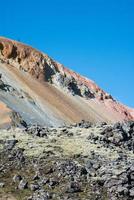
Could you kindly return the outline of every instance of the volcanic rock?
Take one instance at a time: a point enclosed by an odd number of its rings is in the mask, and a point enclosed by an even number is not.
[[[13,115],[12,119],[7,121],[6,126],[10,124],[10,121],[16,121],[16,117],[20,116],[17,125],[18,127],[20,122],[20,124],[25,127],[30,124],[37,124],[49,126],[59,126],[70,123],[78,122],[82,120],[93,122],[114,122],[134,119],[133,110],[121,104],[114,99],[100,88],[92,81],[68,69],[52,59],[47,55],[33,48],[16,41],[0,37],[0,101],[13,111],[16,115]],[[0,119],[5,113],[5,109],[3,114],[0,113]],[[2,126],[5,122],[4,120],[1,125]]]

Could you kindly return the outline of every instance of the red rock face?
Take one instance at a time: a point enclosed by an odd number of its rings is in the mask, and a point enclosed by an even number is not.
[[[62,65],[56,62],[49,57],[49,56],[34,49],[33,48],[18,42],[4,38],[0,37],[0,59],[1,61],[10,65],[18,69],[24,73],[29,74],[34,78],[40,82],[47,82],[51,83],[57,87],[57,85],[61,89],[67,89],[67,91],[69,91],[73,93],[73,95],[78,95],[82,98],[86,98],[88,102],[91,98],[99,105],[100,103],[110,115],[116,115],[120,117],[115,120],[115,121],[130,120],[134,120],[134,110],[127,107],[119,103],[112,98],[112,96],[103,91],[103,90],[92,81],[66,68]],[[58,80],[56,79],[57,75],[60,75],[60,78]],[[53,81],[56,80],[55,82]]]
[[[37,51],[33,49],[32,48],[27,46],[20,43],[17,43],[11,40],[6,39],[4,38],[0,38],[0,48],[2,57],[1,57],[4,62],[7,62],[12,64],[13,62],[16,63],[19,68],[24,71],[27,72],[33,76],[37,77],[35,78],[40,78],[40,74],[43,73],[42,62],[43,55]]]
[[[86,86],[92,91],[96,94],[98,93],[98,94],[100,93],[104,99],[107,95],[102,89],[101,89],[92,81],[72,71],[64,67],[59,64],[57,66],[59,71],[61,72],[59,73],[65,72],[63,73],[67,75],[65,76],[70,76],[74,78],[78,83],[83,84]],[[99,95],[98,98],[97,95],[95,96],[99,99]]]
[[[113,110],[120,113],[122,116],[124,120],[134,120],[134,109],[131,109],[124,105],[123,105],[112,98],[112,96],[105,92],[98,86],[92,81],[82,76],[64,67],[59,64],[58,63],[58,68],[60,72],[64,72],[64,73],[73,77],[76,81],[81,83],[85,85],[91,90],[95,93],[95,97],[102,103],[103,102],[110,112]]]

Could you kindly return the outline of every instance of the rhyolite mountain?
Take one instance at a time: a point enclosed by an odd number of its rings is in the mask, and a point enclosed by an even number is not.
[[[134,110],[116,101],[112,96],[105,92],[92,81],[68,69],[61,64],[55,61],[47,55],[31,47],[16,41],[0,37],[0,127],[8,126],[13,123],[19,123],[23,125],[35,123],[48,126],[58,126],[71,123],[78,122],[82,120],[88,120],[92,122],[99,122],[103,121],[108,122],[113,122],[130,120],[134,120]]]

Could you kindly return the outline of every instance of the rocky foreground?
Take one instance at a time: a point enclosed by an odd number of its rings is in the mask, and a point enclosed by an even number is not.
[[[83,121],[81,123],[58,128],[49,127],[51,128],[42,127],[35,125],[27,127],[23,129],[17,128],[12,128],[8,130],[0,130],[0,200],[45,200],[49,199],[58,200],[63,200],[67,199],[72,200],[124,200],[130,200],[134,199],[134,122],[119,123],[108,125],[105,123],[93,124]]]

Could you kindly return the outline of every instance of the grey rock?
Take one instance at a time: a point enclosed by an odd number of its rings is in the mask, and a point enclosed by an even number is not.
[[[130,175],[131,181],[134,181],[134,173],[133,171]]]
[[[11,140],[7,140],[5,144],[6,149],[11,150],[12,150],[18,141],[19,140],[13,139]]]
[[[59,184],[58,180],[54,179],[55,178],[50,178],[49,182],[49,186],[53,187],[54,186]]]
[[[87,175],[87,173],[88,173],[86,168],[84,167],[83,166],[80,170],[80,175]]]
[[[19,183],[18,188],[21,190],[26,189],[28,186],[28,182],[26,180],[22,179]]]
[[[41,186],[43,186],[48,183],[49,183],[49,178],[43,177],[39,182],[38,180],[38,184]]]
[[[39,173],[37,171],[33,178],[33,180],[37,180],[40,179]]]
[[[2,188],[6,185],[5,184],[4,182],[0,182],[0,188]]]
[[[40,191],[35,191],[33,195],[28,198],[28,200],[47,200],[52,199],[52,195],[48,192],[43,190],[38,190]]]
[[[127,195],[128,193],[128,188],[124,187],[121,185],[120,184],[117,188],[117,192],[121,195]]]
[[[67,187],[66,192],[69,193],[75,193],[83,191],[82,190],[79,182],[70,182],[68,186]]]
[[[134,197],[134,187],[130,189],[129,192],[131,197]]]
[[[13,182],[17,182],[23,179],[22,178],[20,175],[14,175],[13,180]]]
[[[29,189],[30,187],[31,191],[35,191],[39,189],[39,185],[37,184],[30,184]]]

